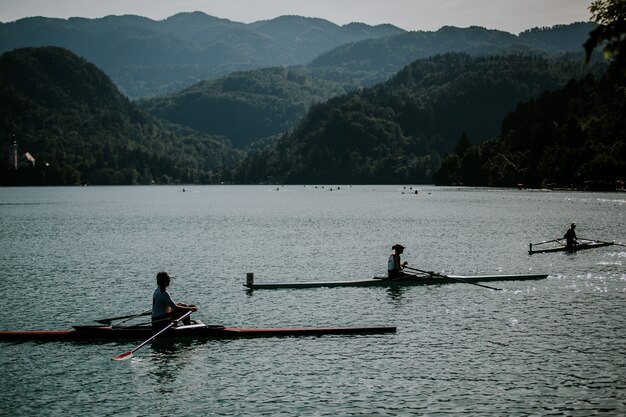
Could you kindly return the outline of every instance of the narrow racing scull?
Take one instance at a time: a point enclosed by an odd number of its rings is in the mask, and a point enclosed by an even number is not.
[[[302,328],[298,327],[278,328],[244,328],[207,325],[195,319],[191,325],[182,325],[170,328],[161,335],[158,339],[175,339],[179,338],[194,339],[221,339],[290,336],[310,336],[395,333],[396,327],[385,326],[365,327],[318,327]],[[0,331],[0,341],[114,341],[118,340],[133,341],[145,339],[151,337],[155,332],[150,325],[121,327],[102,325],[86,326],[75,326],[69,330],[35,330],[13,331]]]
[[[375,286],[382,287],[408,286],[421,285],[434,285],[464,282],[471,283],[497,281],[506,281],[535,280],[547,278],[548,274],[513,274],[491,275],[475,275],[471,276],[451,275],[430,274],[418,273],[399,278],[376,277],[360,280],[338,281],[289,282],[277,283],[254,283],[254,277],[252,273],[248,273],[244,286],[250,289],[272,289],[332,287],[371,287]]]

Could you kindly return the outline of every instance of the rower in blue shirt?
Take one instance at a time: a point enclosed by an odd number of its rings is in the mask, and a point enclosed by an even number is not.
[[[152,315],[152,326],[154,330],[166,327],[171,321],[179,318],[189,311],[197,312],[197,307],[192,304],[177,303],[173,301],[167,290],[170,284],[170,277],[167,272],[159,272],[157,275],[157,282],[158,288],[153,292]],[[183,324],[187,325],[191,324],[190,316],[182,320]]]

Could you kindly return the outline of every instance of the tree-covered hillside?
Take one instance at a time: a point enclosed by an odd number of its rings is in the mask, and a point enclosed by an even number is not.
[[[139,104],[146,110],[159,117],[210,134],[228,137],[235,146],[244,147],[260,140],[278,136],[292,128],[304,115],[313,104],[347,92],[339,83],[324,80],[305,67],[275,67],[252,71],[235,73],[215,81],[204,81],[173,95],[143,101]]]
[[[235,162],[238,156],[225,141],[183,128],[168,127],[140,109],[121,94],[106,75],[92,64],[61,47],[16,49],[0,56],[0,130],[4,135],[4,149],[11,145],[14,136],[18,143],[20,156],[28,151],[36,160],[35,166],[22,167],[16,171],[10,169],[6,156],[2,158],[2,184],[125,184],[180,181],[207,181],[210,170],[223,164]]]
[[[363,41],[338,48],[318,58],[306,67],[270,68],[235,73],[218,80],[201,82],[178,93],[142,102],[144,108],[159,117],[197,129],[210,134],[227,136],[237,147],[245,147],[254,142],[272,144],[267,139],[281,134],[294,127],[314,103],[385,80],[419,57],[428,57],[443,51],[461,51],[477,56],[518,52],[531,55],[530,51],[549,51],[559,53],[570,50],[582,53],[582,45],[592,25],[580,23],[552,28],[534,29],[517,36],[504,32],[475,27],[463,29],[447,27],[435,32],[414,32]],[[286,23],[296,24],[298,20],[284,18]],[[286,26],[284,34],[296,29]],[[537,49],[532,45],[540,45],[542,49]],[[352,24],[355,29],[361,26]]]
[[[591,75],[580,81],[571,80],[564,89],[545,93],[538,99],[519,104],[516,110],[504,119],[501,133],[497,138],[472,146],[462,137],[453,154],[446,157],[440,169],[433,177],[436,183],[498,186],[561,187],[581,189],[624,190],[626,177],[626,65],[626,9],[622,0],[594,0],[590,7],[594,20],[598,25],[590,34],[585,44],[587,62],[596,48],[602,49],[603,55],[609,59],[609,69],[598,82]]]
[[[590,76],[580,81],[571,80],[564,89],[544,93],[538,98],[518,105],[516,109],[503,120],[501,133],[498,138],[475,145],[458,146],[455,152],[445,158],[440,169],[433,177],[435,183],[439,185],[462,184],[472,186],[494,186],[513,187],[519,184],[526,187],[564,187],[582,189],[612,189],[623,188],[626,170],[626,89],[606,77],[599,81]]]
[[[452,150],[464,131],[475,142],[498,134],[502,120],[520,101],[539,96],[544,90],[560,88],[572,78],[579,78],[588,72],[580,57],[569,59],[550,59],[542,57],[522,55],[496,56],[474,58],[464,54],[449,54],[418,61],[406,67],[387,82],[371,88],[345,95],[315,106],[293,132],[283,137],[277,145],[276,150],[263,152],[249,158],[232,173],[236,182],[263,182],[267,177],[280,178],[289,183],[309,183],[330,182],[353,183],[419,183],[430,182],[432,173],[438,168],[443,154]]]

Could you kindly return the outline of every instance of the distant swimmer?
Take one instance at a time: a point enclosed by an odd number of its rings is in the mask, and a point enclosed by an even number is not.
[[[572,247],[576,245],[578,245],[577,238],[575,231],[576,225],[575,223],[572,223],[570,227],[565,234],[564,237],[566,239],[566,243],[567,247]]]
[[[399,244],[396,244],[391,247],[394,253],[389,256],[388,261],[388,278],[397,278],[406,275],[403,271],[404,268],[407,264],[407,262],[401,262],[401,255],[405,247]]]

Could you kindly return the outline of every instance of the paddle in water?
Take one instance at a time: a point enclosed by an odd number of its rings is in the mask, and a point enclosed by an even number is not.
[[[478,286],[498,291],[503,289],[488,286],[468,281],[462,279],[436,273],[427,271],[420,270],[418,269],[405,266],[405,269],[407,269],[418,272],[424,273],[426,274],[439,276],[444,278],[461,282]]]
[[[173,321],[164,328],[136,347],[130,351],[121,354],[112,358],[112,360],[119,361],[130,359],[136,351],[157,338],[161,334],[168,330],[178,322],[183,320],[190,315],[191,315],[192,311],[189,311],[179,318]]]

